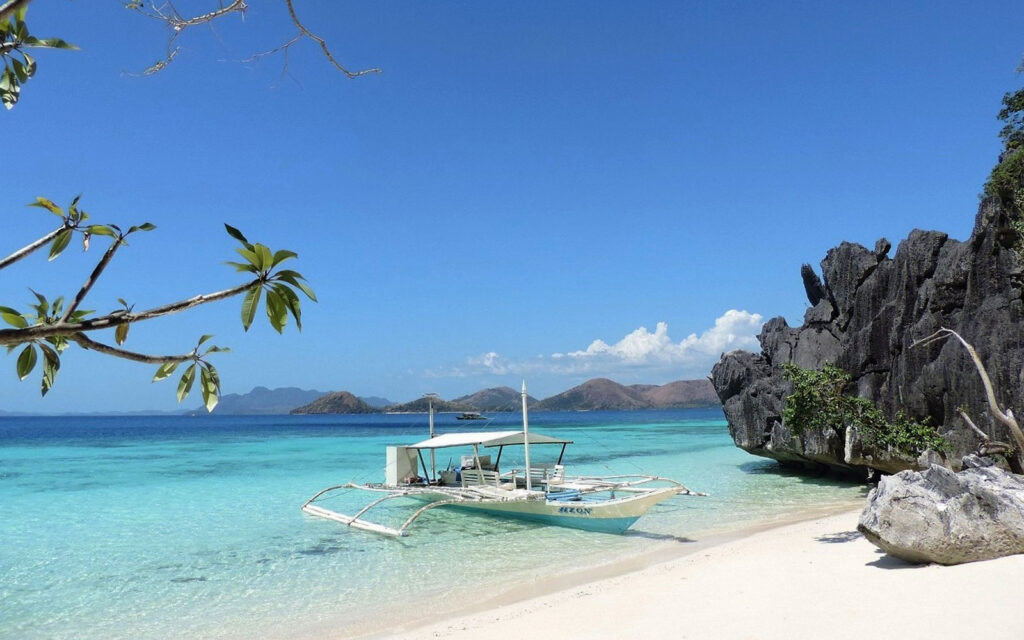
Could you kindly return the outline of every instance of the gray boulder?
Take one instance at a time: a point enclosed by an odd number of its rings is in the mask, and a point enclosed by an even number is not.
[[[990,459],[967,456],[963,459],[964,469],[958,473],[934,464],[925,472],[907,471],[880,479],[877,489],[871,490],[857,529],[871,542],[889,554],[914,563],[936,563],[950,565],[1024,553],[1024,477],[1007,472],[993,465]]]

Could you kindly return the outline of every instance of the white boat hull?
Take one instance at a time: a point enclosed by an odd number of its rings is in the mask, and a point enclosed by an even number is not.
[[[521,519],[559,526],[618,534],[623,533],[654,505],[679,493],[680,489],[672,487],[610,500],[592,501],[525,500],[466,502],[453,503],[447,506],[503,517]]]

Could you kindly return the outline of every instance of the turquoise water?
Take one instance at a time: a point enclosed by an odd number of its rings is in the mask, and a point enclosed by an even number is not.
[[[425,415],[340,416],[0,418],[0,638],[228,638],[317,636],[326,629],[338,635],[354,634],[454,606],[500,589],[670,545],[684,545],[712,533],[785,516],[808,507],[851,500],[863,494],[859,486],[778,473],[775,465],[734,448],[719,410],[531,414],[531,430],[574,439],[565,459],[568,474],[651,473],[675,478],[710,498],[678,497],[658,506],[621,537],[437,509],[424,515],[407,538],[393,541],[302,514],[300,505],[319,489],[342,482],[383,480],[384,446],[414,442],[425,437]],[[439,415],[436,431],[480,430],[480,422],[465,428],[450,415]],[[516,428],[518,415],[498,417],[489,427]],[[534,451],[538,463],[557,452]],[[448,454],[439,454],[438,466],[447,466]]]

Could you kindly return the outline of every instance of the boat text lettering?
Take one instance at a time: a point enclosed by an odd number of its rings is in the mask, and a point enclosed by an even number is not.
[[[577,507],[561,506],[558,511],[561,513],[567,513],[583,515],[590,515],[592,511],[592,508],[586,507]]]

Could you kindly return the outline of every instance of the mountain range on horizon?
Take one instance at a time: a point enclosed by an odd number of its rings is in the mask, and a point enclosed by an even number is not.
[[[709,407],[720,406],[717,395],[708,379],[682,380],[660,385],[624,385],[605,378],[595,378],[541,401],[527,395],[527,407],[541,411],[628,410]],[[422,413],[429,409],[426,397],[400,404],[392,404],[381,409],[372,407],[349,392],[341,391],[328,394],[306,405],[293,409],[291,413],[303,414],[360,413],[380,412]],[[521,406],[521,393],[510,387],[504,386],[486,389],[448,401],[438,398],[433,399],[434,410],[441,412],[493,412],[518,411]]]
[[[628,410],[711,407],[721,406],[709,379],[681,380],[661,385],[624,385],[605,378],[595,378],[556,395],[540,400],[528,395],[528,408],[541,411]],[[220,415],[349,414],[394,412],[399,413],[426,413],[427,399],[419,398],[403,403],[396,403],[379,396],[357,396],[347,391],[326,392],[289,387],[271,389],[258,385],[245,394],[224,394],[212,413]],[[522,407],[520,391],[506,386],[485,389],[449,400],[434,399],[434,409],[439,412],[516,412]],[[88,415],[209,415],[203,406],[191,410],[171,411],[95,412]],[[37,414],[0,411],[0,416],[28,416]],[[84,415],[75,413],[62,413],[59,415]]]

